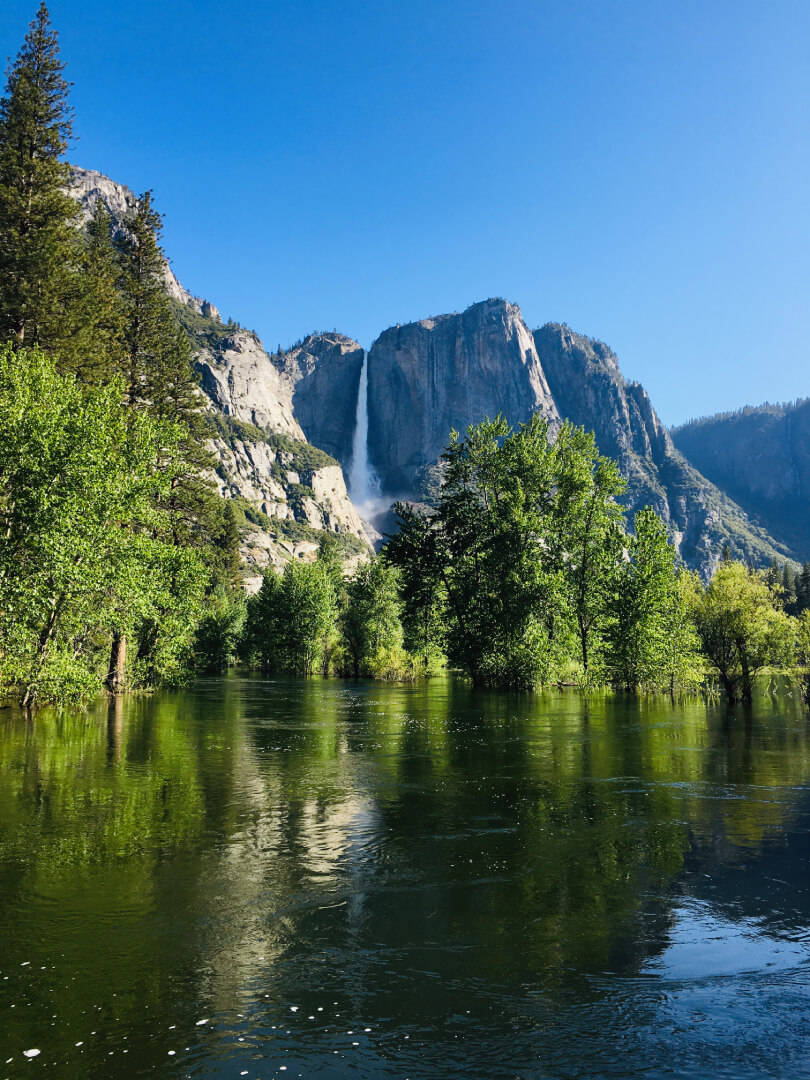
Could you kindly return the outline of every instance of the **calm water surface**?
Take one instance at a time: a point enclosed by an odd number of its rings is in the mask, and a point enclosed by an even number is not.
[[[79,1077],[438,1078],[810,1077],[810,718],[787,694],[761,698],[751,711],[561,695],[517,696],[478,694],[448,679],[411,687],[233,678],[201,682],[189,691],[75,716],[0,714],[0,1077]]]

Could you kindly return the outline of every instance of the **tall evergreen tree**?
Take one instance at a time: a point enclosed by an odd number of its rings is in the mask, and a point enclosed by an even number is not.
[[[422,661],[425,672],[441,665],[444,645],[447,601],[442,575],[443,564],[441,548],[441,536],[435,519],[417,511],[409,504],[400,502],[395,505],[398,529],[383,549],[384,558],[399,569],[400,594],[403,603],[402,620],[405,648]]]
[[[810,562],[805,562],[797,579],[797,614],[801,614],[805,611],[810,609]]]
[[[125,368],[125,346],[124,342],[125,312],[124,298],[119,290],[120,267],[118,255],[113,240],[113,219],[102,200],[98,200],[84,235],[80,261],[80,272],[75,283],[73,301],[67,314],[73,339],[72,347],[67,353],[63,350],[62,370],[72,370],[84,383],[93,384],[108,381],[114,376],[123,375]]]
[[[128,405],[135,411],[147,409],[155,416],[181,425],[186,434],[183,440],[183,459],[172,477],[171,494],[166,503],[167,523],[175,542],[209,547],[223,532],[222,506],[202,474],[214,463],[205,443],[211,434],[204,414],[188,338],[175,319],[165,285],[166,261],[160,245],[162,221],[153,204],[152,192],[146,191],[137,201],[114,242],[120,259],[119,289],[124,308],[123,361]]]
[[[56,33],[51,29],[47,7],[42,3],[19,53],[8,71],[5,95],[0,100],[0,336],[18,347],[38,344],[59,355],[73,346],[65,315],[74,294],[81,242],[75,227],[79,205],[63,191],[69,174],[62,158],[72,134],[72,116],[68,101],[69,86],[63,75]]]

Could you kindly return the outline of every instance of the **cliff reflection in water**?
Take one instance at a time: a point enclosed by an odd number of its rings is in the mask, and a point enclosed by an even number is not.
[[[757,931],[766,954],[779,937],[797,942],[790,964],[804,962],[808,918],[806,829],[810,739],[806,714],[787,697],[763,698],[748,715],[696,702],[680,705],[564,695],[528,696],[487,695],[446,679],[409,687],[231,678],[204,682],[186,693],[125,702],[81,716],[3,714],[0,730],[0,1046],[4,1060],[36,1045],[65,1071],[128,1051],[125,1075],[166,1063],[170,1024],[189,1071],[216,1074],[212,1062],[278,1051],[302,1063],[323,1062],[338,1030],[367,1017],[374,1030],[411,1031],[437,1060],[456,1053],[455,1075],[481,1057],[484,1038],[496,1076],[500,1051],[559,1065],[561,1046],[539,1029],[606,1037],[579,1009],[615,999],[617,980],[683,970],[683,920],[736,920],[743,938]],[[361,1075],[386,1075],[408,1059],[407,1043],[361,1045]],[[299,1037],[291,1027],[290,1003],[314,1024]],[[475,1016],[479,1034],[456,1027]],[[633,1007],[652,1008],[642,994]]]

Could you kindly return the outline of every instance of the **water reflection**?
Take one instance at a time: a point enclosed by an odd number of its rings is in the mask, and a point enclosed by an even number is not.
[[[186,693],[124,702],[81,716],[2,714],[0,744],[0,1058],[16,1071],[27,1047],[43,1051],[26,1069],[47,1066],[61,1075],[134,1076],[153,1070],[191,1075],[416,1076],[627,1076],[629,1058],[646,1075],[786,1075],[765,1062],[768,1048],[798,1076],[807,1002],[810,730],[805,713],[784,694],[730,715],[725,707],[565,695],[517,696],[477,693],[449,679],[407,687],[231,678],[204,682]],[[757,1053],[732,1049],[751,1030],[759,1032]]]

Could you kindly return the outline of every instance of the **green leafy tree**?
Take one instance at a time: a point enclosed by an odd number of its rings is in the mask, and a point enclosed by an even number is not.
[[[403,631],[400,619],[401,603],[399,598],[397,570],[379,556],[360,566],[347,586],[347,604],[342,619],[342,633],[354,677],[376,674],[379,665],[386,666],[392,657],[399,658],[403,644]]]
[[[615,462],[599,455],[593,434],[564,423],[553,448],[556,496],[547,543],[554,549],[565,579],[564,591],[572,609],[584,680],[588,680],[594,652],[598,652],[608,607],[614,588],[614,572],[620,564],[625,537],[623,508],[615,501],[627,487]]]
[[[469,428],[463,440],[453,432],[447,449],[440,498],[435,514],[399,513],[405,536],[391,542],[390,556],[418,596],[423,610],[430,612],[430,590],[442,585],[449,661],[468,672],[474,683],[523,688],[556,678],[569,666],[575,641],[587,671],[593,638],[605,613],[609,574],[621,554],[622,512],[614,497],[624,486],[614,465],[599,456],[592,436],[566,423],[553,440],[547,422],[538,414],[514,430],[500,417]]]
[[[770,665],[786,665],[792,662],[795,639],[795,623],[782,609],[778,598],[763,579],[738,562],[720,564],[709,585],[700,590],[695,599],[694,617],[704,654],[717,671],[730,703],[752,700],[755,678],[763,668]]]
[[[205,673],[216,673],[224,670],[237,659],[246,617],[246,606],[243,593],[236,593],[220,584],[205,599],[204,612],[197,627],[193,653],[195,669]]]
[[[274,670],[308,676],[318,669],[331,634],[335,632],[337,617],[337,601],[333,582],[327,568],[319,562],[291,561],[280,576],[271,567],[265,574],[261,590],[249,602],[247,635],[253,650],[264,666]]]
[[[397,520],[397,530],[382,550],[385,559],[399,569],[399,589],[403,607],[401,619],[404,633],[404,644],[408,652],[420,660],[423,671],[427,674],[440,669],[444,659],[447,596],[442,577],[442,560],[439,534],[434,516],[418,512],[409,504],[397,502],[395,509]]]
[[[53,360],[37,350],[14,350],[9,346],[0,355],[0,679],[7,693],[16,689],[24,706],[81,698],[99,689],[109,670],[105,662],[113,631],[131,632],[149,620],[155,624],[155,641],[162,656],[179,655],[202,590],[203,568],[192,552],[164,543],[155,533],[156,504],[166,492],[166,473],[157,466],[177,448],[177,429],[145,415],[132,418],[122,406],[121,383],[85,390],[71,377],[57,374]],[[176,599],[168,607],[164,599],[168,592]],[[163,672],[173,679],[167,659]]]
[[[454,431],[444,456],[446,467],[437,515],[444,557],[442,576],[449,602],[448,650],[451,660],[468,671],[474,683],[529,687],[549,675],[555,619],[562,577],[544,541],[554,504],[553,456],[547,423],[537,415],[513,432],[502,416],[469,428],[463,441]]]
[[[697,639],[686,608],[683,591],[675,565],[675,552],[668,540],[664,525],[652,509],[646,507],[634,516],[634,536],[627,538],[627,558],[620,563],[613,576],[614,588],[609,608],[611,618],[607,627],[606,667],[611,685],[624,692],[674,690],[685,683],[693,683],[697,665]]]
[[[63,191],[69,173],[62,159],[72,133],[72,119],[56,34],[52,31],[44,2],[29,28],[23,46],[8,72],[5,95],[0,100],[0,336],[18,348],[37,344],[58,354],[72,349],[71,326],[64,316],[76,289],[80,242],[77,230],[78,205]]]

